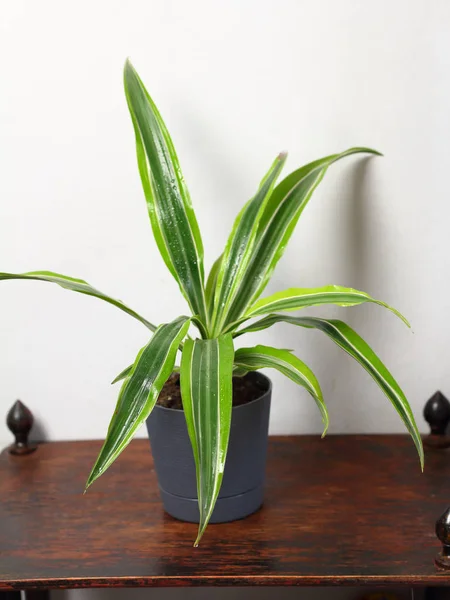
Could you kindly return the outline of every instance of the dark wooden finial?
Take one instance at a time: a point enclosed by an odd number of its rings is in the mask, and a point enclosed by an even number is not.
[[[9,452],[14,455],[26,455],[36,450],[36,445],[28,443],[28,437],[34,421],[33,415],[29,409],[19,400],[17,400],[8,413],[6,421],[8,427],[15,437],[15,442],[9,447]]]
[[[426,402],[423,413],[425,420],[430,424],[431,433],[428,437],[424,439],[424,443],[431,447],[444,448],[450,446],[450,437],[445,434],[450,420],[450,402],[439,390]]]
[[[438,567],[442,569],[450,570],[450,506],[436,522],[436,534],[442,545],[442,551],[435,557],[435,562]]]

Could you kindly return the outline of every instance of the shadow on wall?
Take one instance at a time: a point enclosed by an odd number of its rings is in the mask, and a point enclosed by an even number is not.
[[[376,200],[373,196],[371,177],[371,164],[373,157],[359,159],[344,169],[342,181],[343,189],[334,193],[328,188],[326,193],[331,196],[327,220],[332,221],[333,238],[336,247],[328,248],[330,259],[337,268],[337,275],[328,274],[326,282],[320,270],[312,280],[313,285],[339,284],[370,292],[376,296],[381,284],[373,257],[377,255],[377,249],[371,246],[372,208]],[[346,394],[339,399],[333,392],[338,383],[350,381],[354,361],[347,355],[318,333],[302,331],[301,342],[308,347],[308,362],[327,391],[327,402],[332,410],[334,402],[339,403],[339,413],[352,415],[352,431],[364,431],[370,426],[371,416],[367,411],[354,410],[358,402],[357,393],[353,398]],[[320,309],[308,309],[308,315],[342,319],[364,337],[368,326],[366,313],[363,306],[346,309],[327,306]],[[280,261],[274,279],[276,289],[283,289],[302,284],[293,280],[290,261]],[[298,331],[292,328],[280,327],[277,332],[277,346],[292,348],[298,343]],[[374,310],[374,306],[368,306],[369,310]],[[371,344],[370,334],[367,339]]]
[[[35,418],[34,424],[30,434],[30,440],[35,442],[39,442],[48,441],[49,438],[47,429],[44,424],[39,418]]]
[[[296,598],[303,600],[371,600],[370,591],[363,588],[275,588],[189,588],[181,589],[159,588],[140,590],[133,589],[115,590],[78,590],[56,591],[51,594],[52,600],[141,600],[201,600],[274,600],[290,600]],[[385,597],[390,600],[411,600],[411,589],[394,591]],[[424,592],[420,590],[414,590],[414,600],[424,600]],[[383,590],[375,590],[376,600],[385,600],[384,596],[380,596]]]

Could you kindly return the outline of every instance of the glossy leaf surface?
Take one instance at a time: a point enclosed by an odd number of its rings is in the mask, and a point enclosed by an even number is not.
[[[172,372],[179,344],[186,335],[189,327],[189,318],[182,316],[167,324],[160,325],[147,345],[141,349],[137,356],[130,373],[123,383],[114,413],[110,423],[105,441],[87,482],[86,488],[90,486],[114,461],[128,444],[136,431],[150,414],[157,400],[159,394],[163,386]]]
[[[266,298],[258,300],[247,312],[246,317],[253,317],[270,313],[276,311],[294,311],[302,308],[326,304],[332,304],[347,307],[353,306],[368,302],[377,304],[391,311],[409,326],[408,321],[395,309],[383,302],[375,299],[365,292],[340,286],[332,285],[316,288],[292,288],[284,291],[278,292]]]
[[[132,65],[128,60],[124,70],[125,92],[135,132],[138,164],[154,236],[161,254],[168,268],[177,281],[193,312],[206,322],[207,314],[203,283],[203,248],[200,233],[174,147],[163,121],[157,109]]]
[[[252,257],[252,253],[257,235],[258,226],[277,179],[285,162],[287,155],[283,153],[278,156],[261,182],[258,190],[254,197],[247,203],[237,216],[227,242],[218,273],[216,286],[212,326],[213,335],[219,333]]]
[[[288,350],[274,348],[269,346],[258,345],[250,348],[241,348],[236,351],[234,361],[237,368],[242,370],[242,372],[258,370],[264,368],[274,368],[308,391],[316,403],[320,411],[324,425],[323,437],[326,433],[329,422],[328,412],[325,404],[320,386],[314,374],[307,365]]]
[[[211,319],[213,313],[216,288],[218,274],[220,267],[223,254],[216,259],[216,260],[210,270],[205,288],[205,295],[208,313],[208,318]]]
[[[196,467],[198,496],[200,519],[197,539],[194,545],[198,545],[212,514],[222,482],[226,458],[231,421],[232,401],[232,375],[234,354],[232,336],[228,334],[214,339],[202,340],[187,339],[183,348],[180,373],[180,381],[183,406]]]
[[[424,461],[422,442],[411,408],[402,390],[390,372],[368,344],[347,324],[338,320],[328,320],[310,317],[296,317],[288,315],[274,314],[264,318],[236,333],[235,337],[243,334],[262,330],[275,324],[281,322],[322,331],[342,349],[355,359],[371,376],[388,398],[400,416],[415,443],[419,456],[422,469]]]
[[[365,148],[352,148],[340,154],[335,154],[305,166],[291,174],[276,187],[266,207],[266,215],[262,218],[252,259],[241,283],[234,302],[229,312],[226,324],[237,321],[256,300],[260,295],[267,284],[275,267],[282,255],[301,214],[316,188],[323,178],[328,168],[332,163],[350,155],[363,152],[374,154],[380,154],[373,150]]]

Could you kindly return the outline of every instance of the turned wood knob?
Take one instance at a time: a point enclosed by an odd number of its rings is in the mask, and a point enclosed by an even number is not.
[[[442,551],[436,556],[435,561],[436,564],[439,568],[449,570],[450,568],[450,506],[436,522],[436,534],[442,545]]]
[[[14,455],[26,455],[36,450],[37,445],[28,443],[28,437],[34,421],[33,413],[19,400],[17,400],[8,413],[6,421],[8,427],[15,437],[15,442],[9,447],[9,452]]]
[[[450,420],[450,402],[439,390],[426,402],[423,413],[425,419],[430,426],[431,433],[424,441],[428,446],[444,448],[450,446],[450,438],[445,434]]]

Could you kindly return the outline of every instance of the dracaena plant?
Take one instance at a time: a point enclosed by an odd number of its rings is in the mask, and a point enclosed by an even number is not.
[[[319,330],[357,361],[372,377],[392,403],[413,439],[423,465],[421,439],[408,401],[393,376],[371,348],[350,326],[341,321],[285,314],[312,306],[331,304],[348,307],[370,302],[387,308],[407,323],[397,311],[362,291],[336,285],[313,288],[295,287],[260,298],[284,250],[305,207],[330,166],[343,158],[359,153],[380,154],[368,148],[358,147],[322,158],[299,168],[277,183],[286,159],[286,153],[278,155],[262,180],[255,194],[244,206],[236,218],[223,253],[214,263],[205,282],[203,244],[189,195],[172,141],[160,114],[132,65],[127,61],[124,71],[125,93],[135,134],[138,166],[154,236],[163,260],[178,284],[191,312],[191,316],[181,316],[157,327],[121,302],[98,291],[83,280],[45,271],[21,274],[1,273],[0,279],[22,279],[52,282],[71,290],[96,297],[114,305],[140,321],[152,332],[149,341],[139,352],[132,365],[124,370],[113,382],[123,380],[116,405],[103,446],[87,482],[87,487],[107,469],[125,448],[138,428],[150,414],[165,383],[175,368],[177,353],[181,352],[180,381],[183,407],[196,466],[200,521],[196,545],[204,532],[213,511],[220,488],[226,459],[232,411],[232,377],[263,368],[275,368],[309,392],[321,412],[325,432],[328,426],[328,413],[318,381],[309,367],[290,351],[262,345],[234,349],[233,340],[239,336],[259,331],[281,322],[303,328]],[[196,328],[197,335],[187,333],[191,325]]]

